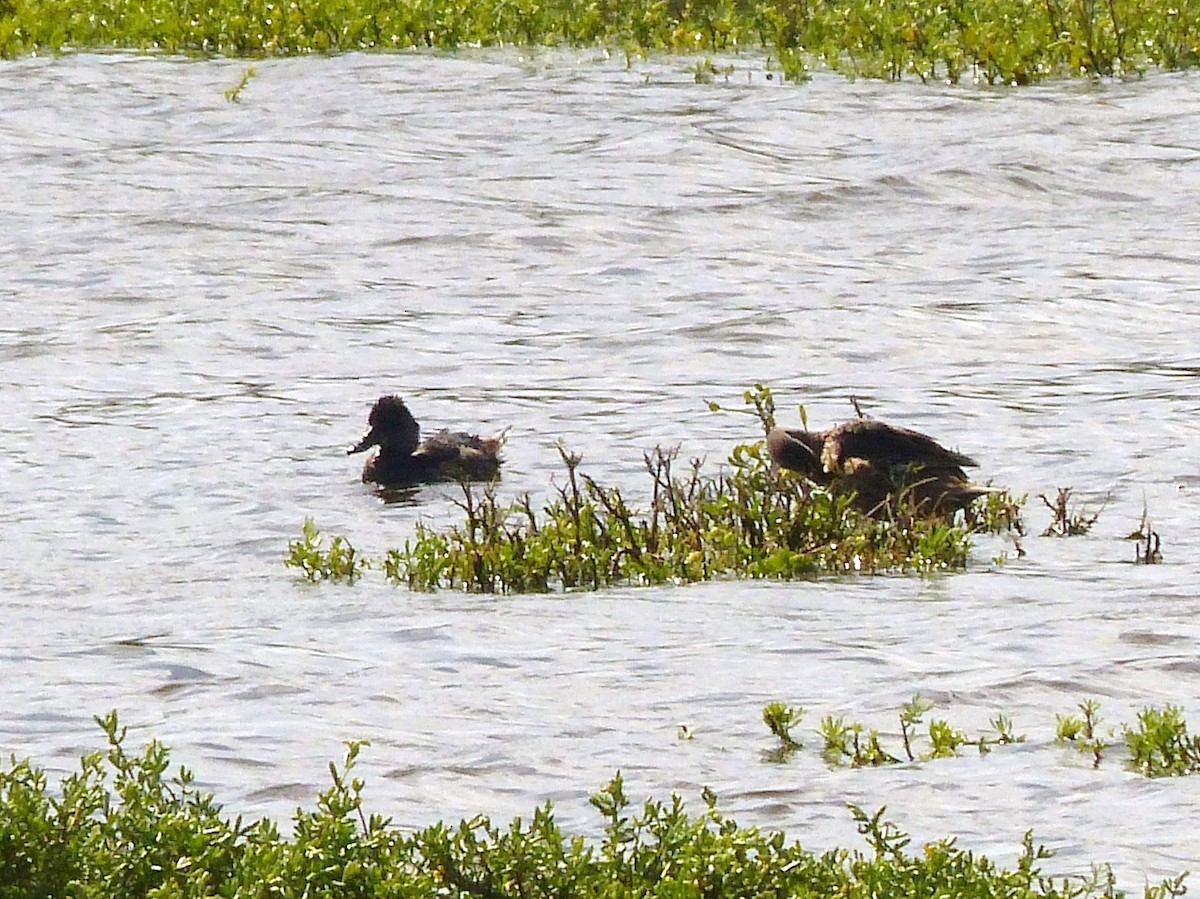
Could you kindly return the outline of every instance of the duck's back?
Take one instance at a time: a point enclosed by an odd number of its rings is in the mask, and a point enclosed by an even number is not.
[[[944,447],[925,434],[869,418],[858,418],[829,429],[821,458],[825,470],[830,473],[840,472],[849,459],[861,459],[871,464],[890,467],[918,466],[934,469],[960,470],[978,464],[971,457]]]
[[[442,479],[451,480],[466,478],[474,480],[488,480],[498,476],[500,465],[499,451],[503,438],[484,438],[463,432],[453,432],[443,429],[428,437],[423,441],[414,456],[422,464],[437,472]]]

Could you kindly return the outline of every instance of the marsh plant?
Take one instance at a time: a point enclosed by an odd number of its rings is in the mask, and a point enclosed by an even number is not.
[[[638,896],[746,899],[786,896],[952,896],[971,899],[1000,896],[1053,899],[1100,899],[1117,895],[1111,876],[1083,880],[1049,877],[1041,867],[1052,854],[1027,835],[1011,870],[958,847],[952,838],[909,849],[909,837],[879,812],[850,809],[867,849],[806,850],[781,834],[742,826],[719,810],[715,794],[705,788],[699,812],[689,812],[679,797],[632,806],[619,773],[590,800],[600,816],[597,839],[563,832],[549,803],[503,827],[480,815],[456,823],[440,822],[415,831],[394,827],[390,819],[367,812],[363,780],[353,773],[364,743],[350,742],[342,765],[330,764],[331,785],[317,796],[315,810],[297,809],[288,837],[268,818],[249,823],[226,817],[212,795],[196,788],[193,774],[181,767],[172,775],[168,749],[155,740],[139,755],[126,749],[126,733],[113,713],[98,720],[107,738],[107,750],[84,755],[79,769],[50,789],[45,772],[25,760],[0,768],[0,894],[8,899],[67,897],[122,899],[225,896],[246,899],[321,897],[489,897],[493,899],[595,899]],[[1182,895],[1183,877],[1145,888],[1146,899]]]
[[[981,755],[986,755],[995,745],[1008,745],[1025,742],[1026,736],[1022,734],[1018,735],[1013,731],[1013,721],[1003,714],[999,714],[989,722],[996,734],[995,738],[985,734],[979,737],[977,742]]]
[[[237,83],[233,86],[224,92],[225,99],[229,102],[234,103],[240,102],[241,94],[251,80],[257,73],[255,66],[252,65],[245,68],[241,74]]]
[[[1161,541],[1158,533],[1153,528],[1148,513],[1148,509],[1144,504],[1139,527],[1129,534],[1127,539],[1136,541],[1135,546],[1135,562],[1139,564],[1156,564],[1162,562]]]
[[[1121,732],[1128,754],[1127,764],[1132,769],[1150,777],[1177,776],[1200,773],[1200,737],[1190,736],[1180,707],[1168,705],[1162,708],[1147,706],[1138,713],[1136,726],[1122,725]],[[1099,767],[1104,751],[1114,745],[1117,733],[1111,728],[1102,736],[1100,730],[1099,703],[1089,699],[1078,705],[1082,715],[1058,715],[1058,741],[1075,745],[1093,755],[1093,765]]]
[[[848,761],[852,767],[871,767],[901,763],[901,758],[886,751],[881,744],[878,730],[865,728],[860,722],[848,722],[840,717],[828,716],[821,720],[820,733],[824,741],[823,756],[829,764],[834,765]]]
[[[0,55],[121,48],[181,54],[263,57],[354,51],[495,46],[602,46],[632,55],[665,51],[699,55],[734,54],[757,48],[767,51],[786,80],[803,80],[813,68],[824,68],[853,77],[1020,85],[1055,76],[1121,76],[1140,73],[1150,65],[1174,70],[1196,66],[1200,53],[1200,0],[1110,0],[1103,2],[1068,0],[910,0],[901,3],[866,0],[559,0],[539,3],[532,0],[414,0],[402,4],[383,0],[203,0],[0,0]],[[710,80],[712,67],[694,72],[698,80]]]
[[[1132,768],[1150,777],[1175,776],[1200,773],[1200,737],[1189,735],[1180,707],[1168,705],[1163,708],[1146,707],[1138,713],[1136,727],[1124,727],[1123,733]]]
[[[1086,510],[1071,503],[1072,487],[1057,488],[1055,500],[1051,500],[1043,494],[1039,496],[1045,506],[1051,510],[1052,520],[1042,534],[1043,537],[1052,536],[1062,537],[1086,535],[1098,521],[1102,508],[1090,514]]]
[[[1109,731],[1107,740],[1100,732],[1101,718],[1099,714],[1099,703],[1089,698],[1079,704],[1080,715],[1067,714],[1057,716],[1056,738],[1059,742],[1074,745],[1081,751],[1091,753],[1093,757],[1093,767],[1099,767],[1103,753],[1111,744],[1113,733]]]
[[[564,475],[551,502],[536,510],[527,495],[511,505],[499,504],[492,489],[464,486],[464,523],[439,532],[419,525],[416,537],[388,555],[386,571],[415,589],[449,588],[488,593],[594,589],[616,584],[684,583],[721,577],[784,578],[831,573],[956,569],[964,566],[970,545],[967,528],[942,521],[874,521],[855,513],[847,499],[773,473],[759,444],[735,447],[727,470],[710,476],[694,458],[679,476],[677,452],[658,448],[643,457],[649,482],[649,503],[639,508],[617,487],[602,485],[581,470],[582,457],[560,448]]]
[[[1135,562],[1139,564],[1157,564],[1162,562],[1161,541],[1157,531],[1148,530],[1145,535],[1135,546]]]
[[[927,713],[933,710],[934,705],[917,694],[908,702],[902,705],[899,714],[900,734],[903,756],[891,753],[884,748],[878,730],[866,728],[861,722],[848,722],[843,718],[830,715],[822,720],[820,730],[824,745],[823,756],[831,764],[849,763],[853,767],[870,767],[958,756],[960,746],[975,745],[983,755],[997,745],[1023,742],[1026,737],[1013,734],[1011,721],[1001,714],[991,721],[995,735],[984,734],[973,739],[943,719],[932,718],[927,726],[928,748],[922,751],[916,748],[918,729]],[[768,714],[764,708],[764,720]]]
[[[302,527],[302,537],[298,540],[289,542],[285,566],[298,568],[310,582],[337,581],[353,582],[369,565],[369,561],[361,557],[344,536],[334,536],[327,547],[324,546],[324,539],[311,518],[306,518]]]
[[[973,738],[940,718],[929,719],[925,749],[918,746],[918,727],[934,706],[918,694],[902,706],[899,713],[900,734],[898,750],[889,752],[877,730],[832,714],[822,719],[819,730],[823,743],[822,757],[831,765],[848,764],[852,767],[871,767],[955,757],[963,746],[975,746],[984,756],[996,747],[1025,742],[1026,736],[1015,734],[1012,721],[1001,713],[991,720],[992,731]],[[1136,726],[1124,725],[1119,729],[1128,753],[1127,764],[1132,769],[1149,777],[1180,776],[1200,773],[1200,736],[1191,736],[1181,708],[1169,705],[1161,708],[1148,706],[1138,712]],[[1102,730],[1099,703],[1089,698],[1078,705],[1079,714],[1056,715],[1056,740],[1091,755],[1093,767],[1099,767],[1105,752],[1117,743],[1115,729]],[[781,743],[767,755],[771,761],[784,762],[803,745],[792,735],[792,728],[799,723],[803,711],[777,701],[762,708],[762,720]]]
[[[773,702],[764,707],[762,711],[763,722],[780,741],[779,746],[768,753],[771,760],[782,762],[794,752],[802,748],[802,744],[791,734],[792,728],[798,724],[803,715],[803,709],[791,707],[781,702]]]

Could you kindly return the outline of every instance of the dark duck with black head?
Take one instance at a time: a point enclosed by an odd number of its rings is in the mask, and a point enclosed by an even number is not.
[[[499,476],[501,459],[499,454],[504,442],[504,433],[488,438],[443,429],[421,441],[419,426],[401,397],[386,394],[377,400],[368,417],[369,430],[361,441],[348,450],[348,454],[360,453],[378,445],[379,451],[364,464],[361,480],[387,486],[406,486],[450,480],[492,480]]]
[[[963,470],[978,463],[967,455],[945,448],[928,435],[863,416],[822,431],[776,428],[766,436],[767,450],[776,465],[799,473],[816,483],[842,493],[854,493],[854,506],[869,516],[884,513],[891,501],[911,502],[920,512],[935,515],[952,515],[986,494],[1002,492],[999,488],[971,484]]]

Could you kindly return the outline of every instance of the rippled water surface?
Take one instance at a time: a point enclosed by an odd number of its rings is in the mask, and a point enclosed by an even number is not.
[[[633,797],[715,789],[740,822],[782,829],[812,848],[859,844],[845,802],[879,806],[920,841],[956,833],[963,845],[1011,862],[1026,828],[1059,852],[1054,871],[1110,860],[1127,887],[1198,864],[1200,778],[1151,781],[1053,745],[1055,716],[1095,697],[1108,723],[1131,722],[1142,705],[1176,703],[1200,723],[1199,477],[1193,448],[1200,362],[1200,120],[1195,77],[1156,75],[1128,84],[1061,83],[1014,92],[817,79],[783,87],[743,60],[729,82],[695,85],[688,60],[626,66],[589,58],[366,56],[261,62],[237,104],[225,99],[243,64],[81,56],[0,65],[0,570],[5,707],[0,748],[63,772],[102,740],[91,715],[118,707],[135,741],[162,738],[234,814],[287,816],[312,802],[345,738],[370,739],[363,763],[370,806],[408,826],[485,811],[502,820],[551,799],[570,828],[599,827],[585,798],[621,768]],[[813,424],[846,418],[852,393],[873,413],[930,432],[980,458],[982,476],[1032,496],[1068,485],[1102,515],[1088,538],[1039,539],[1049,514],[1032,498],[1025,559],[990,565],[1005,543],[981,545],[968,573],[928,579],[886,577],[504,598],[414,594],[371,577],[353,587],[309,587],[281,565],[305,515],[372,554],[402,541],[418,520],[447,521],[455,490],[429,487],[408,505],[385,505],[357,480],[361,458],[344,456],[379,393],[402,392],[426,424],[510,431],[502,493],[546,492],[561,437],[597,479],[643,490],[642,452],[661,442],[716,461],[757,427],[748,417],[708,412],[706,398],[732,406],[755,380],[774,386],[787,422],[802,401]],[[828,770],[812,728],[831,713],[894,732],[895,710],[917,691],[972,734],[1004,711],[1029,742],[985,756],[868,771]],[[777,698],[805,707],[804,750],[785,765],[769,764],[760,707]],[[1134,567],[1131,532],[1146,507],[1162,537],[1165,565]]]

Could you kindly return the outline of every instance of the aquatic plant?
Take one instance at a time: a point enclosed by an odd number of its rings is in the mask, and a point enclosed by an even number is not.
[[[427,896],[535,899],[641,896],[741,899],[776,896],[956,896],[965,899],[1006,896],[1016,899],[1100,899],[1117,895],[1111,875],[1085,880],[1049,877],[1041,865],[1053,855],[1026,834],[1014,867],[1007,869],[946,839],[909,850],[909,836],[878,812],[849,808],[867,849],[806,850],[780,833],[742,826],[719,810],[716,795],[705,788],[700,812],[690,814],[678,796],[632,808],[619,772],[591,799],[604,824],[598,841],[562,832],[549,803],[502,828],[483,816],[408,832],[394,827],[389,819],[365,811],[364,782],[353,773],[363,742],[349,742],[342,765],[330,764],[331,785],[318,795],[315,810],[298,809],[288,838],[268,818],[249,823],[225,817],[211,794],[196,789],[193,775],[182,767],[172,776],[167,748],[153,740],[139,756],[125,749],[126,733],[113,713],[98,720],[108,740],[107,750],[84,756],[77,771],[50,790],[44,771],[24,760],[0,769],[0,894],[7,899],[42,899],[61,896],[129,899],[181,897],[390,897]],[[1164,899],[1184,893],[1183,876],[1145,887],[1146,899]]]
[[[899,715],[903,756],[885,750],[879,731],[831,714],[822,719],[819,730],[823,743],[822,755],[832,766],[848,762],[851,767],[868,767],[955,757],[963,745],[975,745],[983,755],[997,746],[1025,742],[1025,735],[1015,735],[1011,720],[1001,714],[990,722],[995,733],[972,738],[942,719],[932,718],[928,726],[928,748],[921,752],[914,751],[916,727],[934,706],[918,694],[902,705]],[[1162,708],[1147,706],[1138,713],[1136,726],[1123,725],[1121,731],[1129,754],[1128,767],[1150,777],[1190,775],[1200,773],[1200,736],[1190,736],[1180,707],[1169,705]],[[1102,734],[1098,703],[1090,698],[1079,703],[1080,714],[1056,715],[1056,740],[1093,755],[1093,767],[1099,767],[1104,752],[1112,746],[1115,735],[1112,728]],[[761,715],[770,732],[780,740],[780,746],[768,756],[773,761],[784,761],[803,746],[790,733],[802,712],[776,701],[764,707]]]
[[[685,477],[674,477],[675,452],[658,449],[644,457],[653,492],[645,510],[635,510],[619,488],[602,486],[579,470],[581,456],[561,450],[566,475],[556,498],[537,513],[527,495],[510,506],[498,504],[492,488],[464,487],[465,523],[438,532],[419,524],[415,538],[389,553],[383,565],[389,576],[418,590],[443,588],[482,592],[519,592],[602,587],[615,584],[681,583],[722,577],[791,578],[827,573],[952,570],[965,567],[972,532],[964,525],[897,512],[893,518],[880,521],[860,515],[841,497],[771,471],[758,444],[735,448],[728,471],[712,476],[703,475],[700,461],[693,459]]]
[[[237,84],[226,90],[224,94],[225,98],[228,102],[235,103],[240,102],[241,93],[245,88],[249,82],[257,73],[255,66],[251,65],[244,69]]]
[[[1130,756],[1130,767],[1150,777],[1174,776],[1200,773],[1200,737],[1188,735],[1186,722],[1179,707],[1168,705],[1162,709],[1147,707],[1138,712],[1137,728],[1123,727],[1123,733]]]
[[[1088,699],[1078,704],[1083,717],[1072,715],[1057,715],[1056,740],[1061,743],[1069,743],[1076,746],[1078,750],[1093,753],[1093,767],[1099,767],[1103,752],[1112,744],[1099,734],[1101,719],[1099,715],[1099,704],[1094,700]],[[1111,730],[1108,735],[1111,740],[1112,734]]]
[[[784,761],[792,753],[802,748],[802,744],[791,735],[791,728],[798,724],[803,714],[803,709],[791,707],[781,702],[771,702],[762,709],[762,717],[769,730],[779,739],[780,745],[769,754],[773,761]]]
[[[935,706],[917,694],[908,702],[903,704],[899,713],[903,749],[908,761],[937,759],[957,756],[959,747],[969,743],[978,746],[981,755],[989,752],[993,746],[1021,742],[1026,738],[1013,734],[1011,720],[1000,714],[991,723],[998,736],[981,735],[973,740],[943,719],[931,719],[928,726],[929,748],[920,755],[914,751],[916,728]],[[831,715],[822,720],[820,730],[824,743],[823,756],[831,765],[848,761],[852,767],[868,767],[901,763],[905,759],[884,750],[878,730],[867,728],[859,722],[851,722]],[[764,721],[768,712],[764,709]]]
[[[823,756],[829,764],[838,764],[848,759],[852,767],[872,767],[881,765],[898,764],[902,759],[885,751],[881,746],[878,730],[868,730],[859,722],[848,723],[841,717],[827,716],[821,722],[820,733],[824,742]]]
[[[518,45],[533,46],[603,46],[624,52],[627,58],[652,50],[702,55],[738,53],[746,48],[765,47],[787,80],[803,80],[811,69],[821,67],[853,77],[961,81],[1021,85],[1056,76],[1108,77],[1138,74],[1151,65],[1171,70],[1194,67],[1200,59],[1200,0],[1108,0],[1104,2],[1001,0],[691,0],[475,0],[415,0],[401,4],[379,0],[97,0],[0,0],[0,56],[120,47],[166,53],[256,57],[354,51]],[[694,69],[697,80],[711,80],[711,67]]]
[[[970,544],[967,528],[943,522],[911,519],[877,522],[857,514],[845,499],[773,473],[758,446],[739,446],[730,458],[730,470],[710,477],[702,473],[700,460],[692,460],[685,476],[675,477],[676,452],[657,449],[644,457],[653,490],[648,508],[636,511],[619,488],[603,486],[580,471],[581,456],[560,449],[566,475],[556,497],[538,513],[527,496],[508,506],[498,504],[492,488],[464,487],[465,524],[437,532],[419,525],[415,538],[389,554],[384,566],[389,575],[415,589],[449,588],[480,592],[518,592],[601,587],[614,584],[680,583],[729,576],[784,578],[824,573],[943,570],[963,567]]]
[[[1052,521],[1042,533],[1043,537],[1050,536],[1067,537],[1087,534],[1096,523],[1103,508],[1089,515],[1085,510],[1070,504],[1071,487],[1057,488],[1056,498],[1053,502],[1043,494],[1038,496],[1052,513]]]
[[[1147,706],[1137,713],[1137,726],[1122,725],[1121,731],[1129,756],[1127,763],[1129,767],[1149,777],[1176,776],[1200,773],[1200,737],[1189,736],[1187,724],[1179,707],[1168,705],[1162,708]],[[1104,737],[1100,735],[1099,703],[1089,699],[1079,704],[1082,716],[1058,715],[1057,739],[1061,742],[1073,743],[1081,749],[1093,753],[1093,767],[1098,767],[1102,758],[1102,752],[1112,746],[1116,735],[1111,728]]]
[[[341,535],[333,537],[327,549],[322,546],[323,539],[313,520],[307,517],[303,523],[301,540],[289,541],[287,554],[284,563],[287,567],[299,567],[308,581],[342,581],[353,582],[370,563],[361,557],[349,541]]]
[[[1129,534],[1127,539],[1138,541],[1135,545],[1135,562],[1139,564],[1156,564],[1162,562],[1161,541],[1159,535],[1153,528],[1148,515],[1148,509],[1144,504],[1139,527]]]
[[[1156,564],[1162,562],[1161,541],[1157,532],[1149,529],[1142,540],[1135,544],[1135,562],[1141,564]]]
[[[991,719],[990,723],[997,736],[993,738],[982,734],[978,739],[978,745],[981,754],[985,755],[990,752],[992,747],[998,745],[1008,745],[1025,742],[1026,738],[1024,734],[1018,735],[1013,732],[1013,721],[1003,714],[998,714],[995,718]]]
[[[1024,557],[1025,553],[1020,541],[1026,532],[1021,512],[1027,500],[1027,495],[1015,497],[1006,491],[985,494],[965,510],[966,524],[973,530],[1008,534],[1012,539],[1018,558]]]

